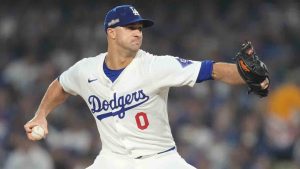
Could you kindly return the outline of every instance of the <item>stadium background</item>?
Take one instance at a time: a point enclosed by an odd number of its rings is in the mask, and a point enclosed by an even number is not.
[[[143,16],[155,21],[155,27],[144,30],[144,38],[143,49],[159,55],[168,54],[194,60],[212,59],[216,61],[224,61],[231,62],[243,40],[247,39],[252,41],[260,57],[269,67],[271,79],[271,97],[261,99],[252,95],[247,95],[247,88],[243,86],[231,86],[216,82],[205,82],[192,88],[187,87],[171,89],[169,104],[169,116],[172,129],[180,154],[190,163],[200,169],[299,169],[300,163],[300,108],[300,68],[299,64],[300,40],[300,2],[296,0],[254,0],[250,1],[228,0],[203,1],[189,0],[185,1],[179,0],[162,1],[158,0],[123,1],[95,0],[76,1],[56,0],[50,1],[44,0],[36,1],[30,0],[16,1],[2,0],[0,7],[0,150],[0,168],[9,169],[21,168],[26,169],[79,169],[90,165],[100,149],[99,138],[93,118],[83,101],[78,97],[71,98],[48,117],[50,133],[46,140],[32,143],[26,139],[23,126],[33,115],[49,83],[71,65],[81,58],[94,56],[106,50],[106,39],[102,24],[106,12],[115,5],[124,4],[133,4]]]

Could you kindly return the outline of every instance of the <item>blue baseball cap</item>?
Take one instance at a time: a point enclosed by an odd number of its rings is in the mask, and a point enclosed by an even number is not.
[[[120,5],[122,6],[117,6],[110,10],[106,15],[104,23],[105,32],[107,32],[107,30],[109,27],[113,28],[119,26],[123,26],[139,22],[143,24],[143,27],[149,27],[153,25],[155,23],[152,21],[147,19],[143,19],[139,14],[138,12],[133,6],[129,5]]]

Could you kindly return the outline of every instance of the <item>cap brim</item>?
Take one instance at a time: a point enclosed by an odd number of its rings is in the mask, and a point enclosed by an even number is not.
[[[142,22],[144,29],[146,27],[150,27],[154,25],[154,22],[150,20],[144,19]]]
[[[154,22],[150,20],[146,19],[136,19],[138,20],[133,20],[133,21],[127,24],[127,25],[135,23],[142,23],[144,28],[153,26],[154,24]]]

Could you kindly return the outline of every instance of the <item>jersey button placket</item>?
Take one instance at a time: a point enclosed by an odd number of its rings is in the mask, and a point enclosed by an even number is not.
[[[115,121],[119,121],[115,123],[115,124],[117,131],[120,135],[120,140],[127,150],[129,155],[130,155],[131,151],[130,150],[130,146],[131,148],[130,144],[126,138],[126,137],[123,132],[123,128],[124,130],[125,128],[120,121],[119,117],[117,116],[116,115]]]
[[[122,136],[121,125],[119,122],[118,116],[115,116],[114,119],[116,130],[119,134],[120,140],[123,144],[124,141],[124,137]]]

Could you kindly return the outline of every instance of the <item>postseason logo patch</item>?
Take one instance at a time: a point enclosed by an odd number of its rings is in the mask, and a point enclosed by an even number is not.
[[[184,68],[189,65],[192,64],[192,61],[177,57],[176,60],[180,63],[183,68]]]

